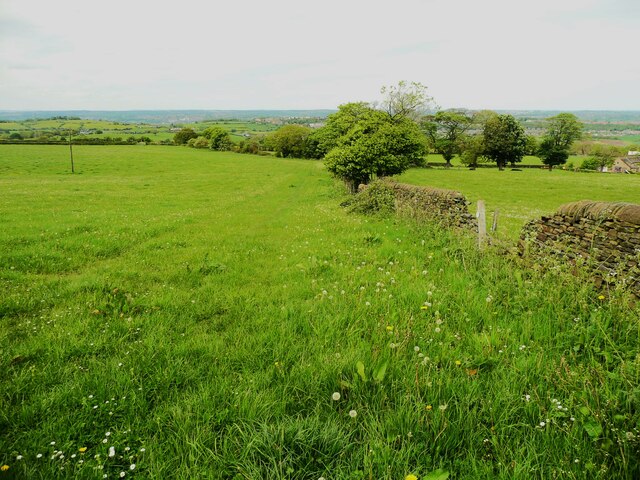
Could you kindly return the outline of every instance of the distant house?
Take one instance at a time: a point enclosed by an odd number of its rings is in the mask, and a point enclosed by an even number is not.
[[[617,158],[609,171],[616,173],[640,173],[640,156],[628,156],[630,157]]]

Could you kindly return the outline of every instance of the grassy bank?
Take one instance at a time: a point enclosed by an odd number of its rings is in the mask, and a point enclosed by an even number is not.
[[[8,467],[0,478],[103,478],[210,478],[401,479],[411,473],[422,479],[440,470],[453,478],[634,478],[639,471],[640,371],[638,311],[628,306],[620,291],[601,298],[587,283],[558,271],[544,274],[517,266],[510,258],[474,250],[472,239],[401,221],[347,215],[338,205],[342,194],[318,162],[279,159],[165,147],[75,147],[77,175],[68,174],[68,148],[53,146],[0,146],[0,337],[2,389],[0,396],[0,461]]]

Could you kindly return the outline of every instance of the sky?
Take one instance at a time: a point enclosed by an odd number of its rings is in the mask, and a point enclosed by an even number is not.
[[[440,108],[591,110],[640,110],[640,0],[306,0],[181,1],[113,0],[104,3],[91,0],[0,0],[0,110],[260,109],[332,109],[348,101],[380,101],[380,88],[403,80],[423,83]]]

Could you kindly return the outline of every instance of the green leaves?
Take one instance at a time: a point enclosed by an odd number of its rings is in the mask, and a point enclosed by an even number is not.
[[[380,383],[384,380],[389,362],[386,360],[377,365],[373,370],[372,376],[372,380],[376,383]],[[368,377],[365,370],[365,364],[361,361],[356,362],[356,369],[358,377],[364,382],[368,382]]]
[[[583,426],[586,432],[593,440],[597,440],[602,435],[603,431],[601,425],[594,420],[585,423]]]
[[[367,382],[367,377],[365,371],[364,363],[362,361],[358,361],[356,365],[358,375],[361,378],[363,382]]]
[[[422,480],[447,480],[449,476],[449,472],[441,469],[438,469],[424,476]]]

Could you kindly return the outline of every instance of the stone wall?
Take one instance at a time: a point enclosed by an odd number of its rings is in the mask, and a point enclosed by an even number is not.
[[[477,221],[474,215],[470,214],[468,208],[469,203],[463,195],[456,191],[397,183],[389,179],[383,179],[384,183],[393,189],[397,213],[406,216],[420,220],[436,221],[448,227],[458,227],[477,231]]]
[[[554,215],[529,222],[523,228],[519,243],[521,254],[546,257],[550,255],[576,263],[584,264],[594,276],[597,285],[620,282],[629,287],[636,296],[640,296],[640,205],[624,203],[616,203],[582,201],[562,205]]]

